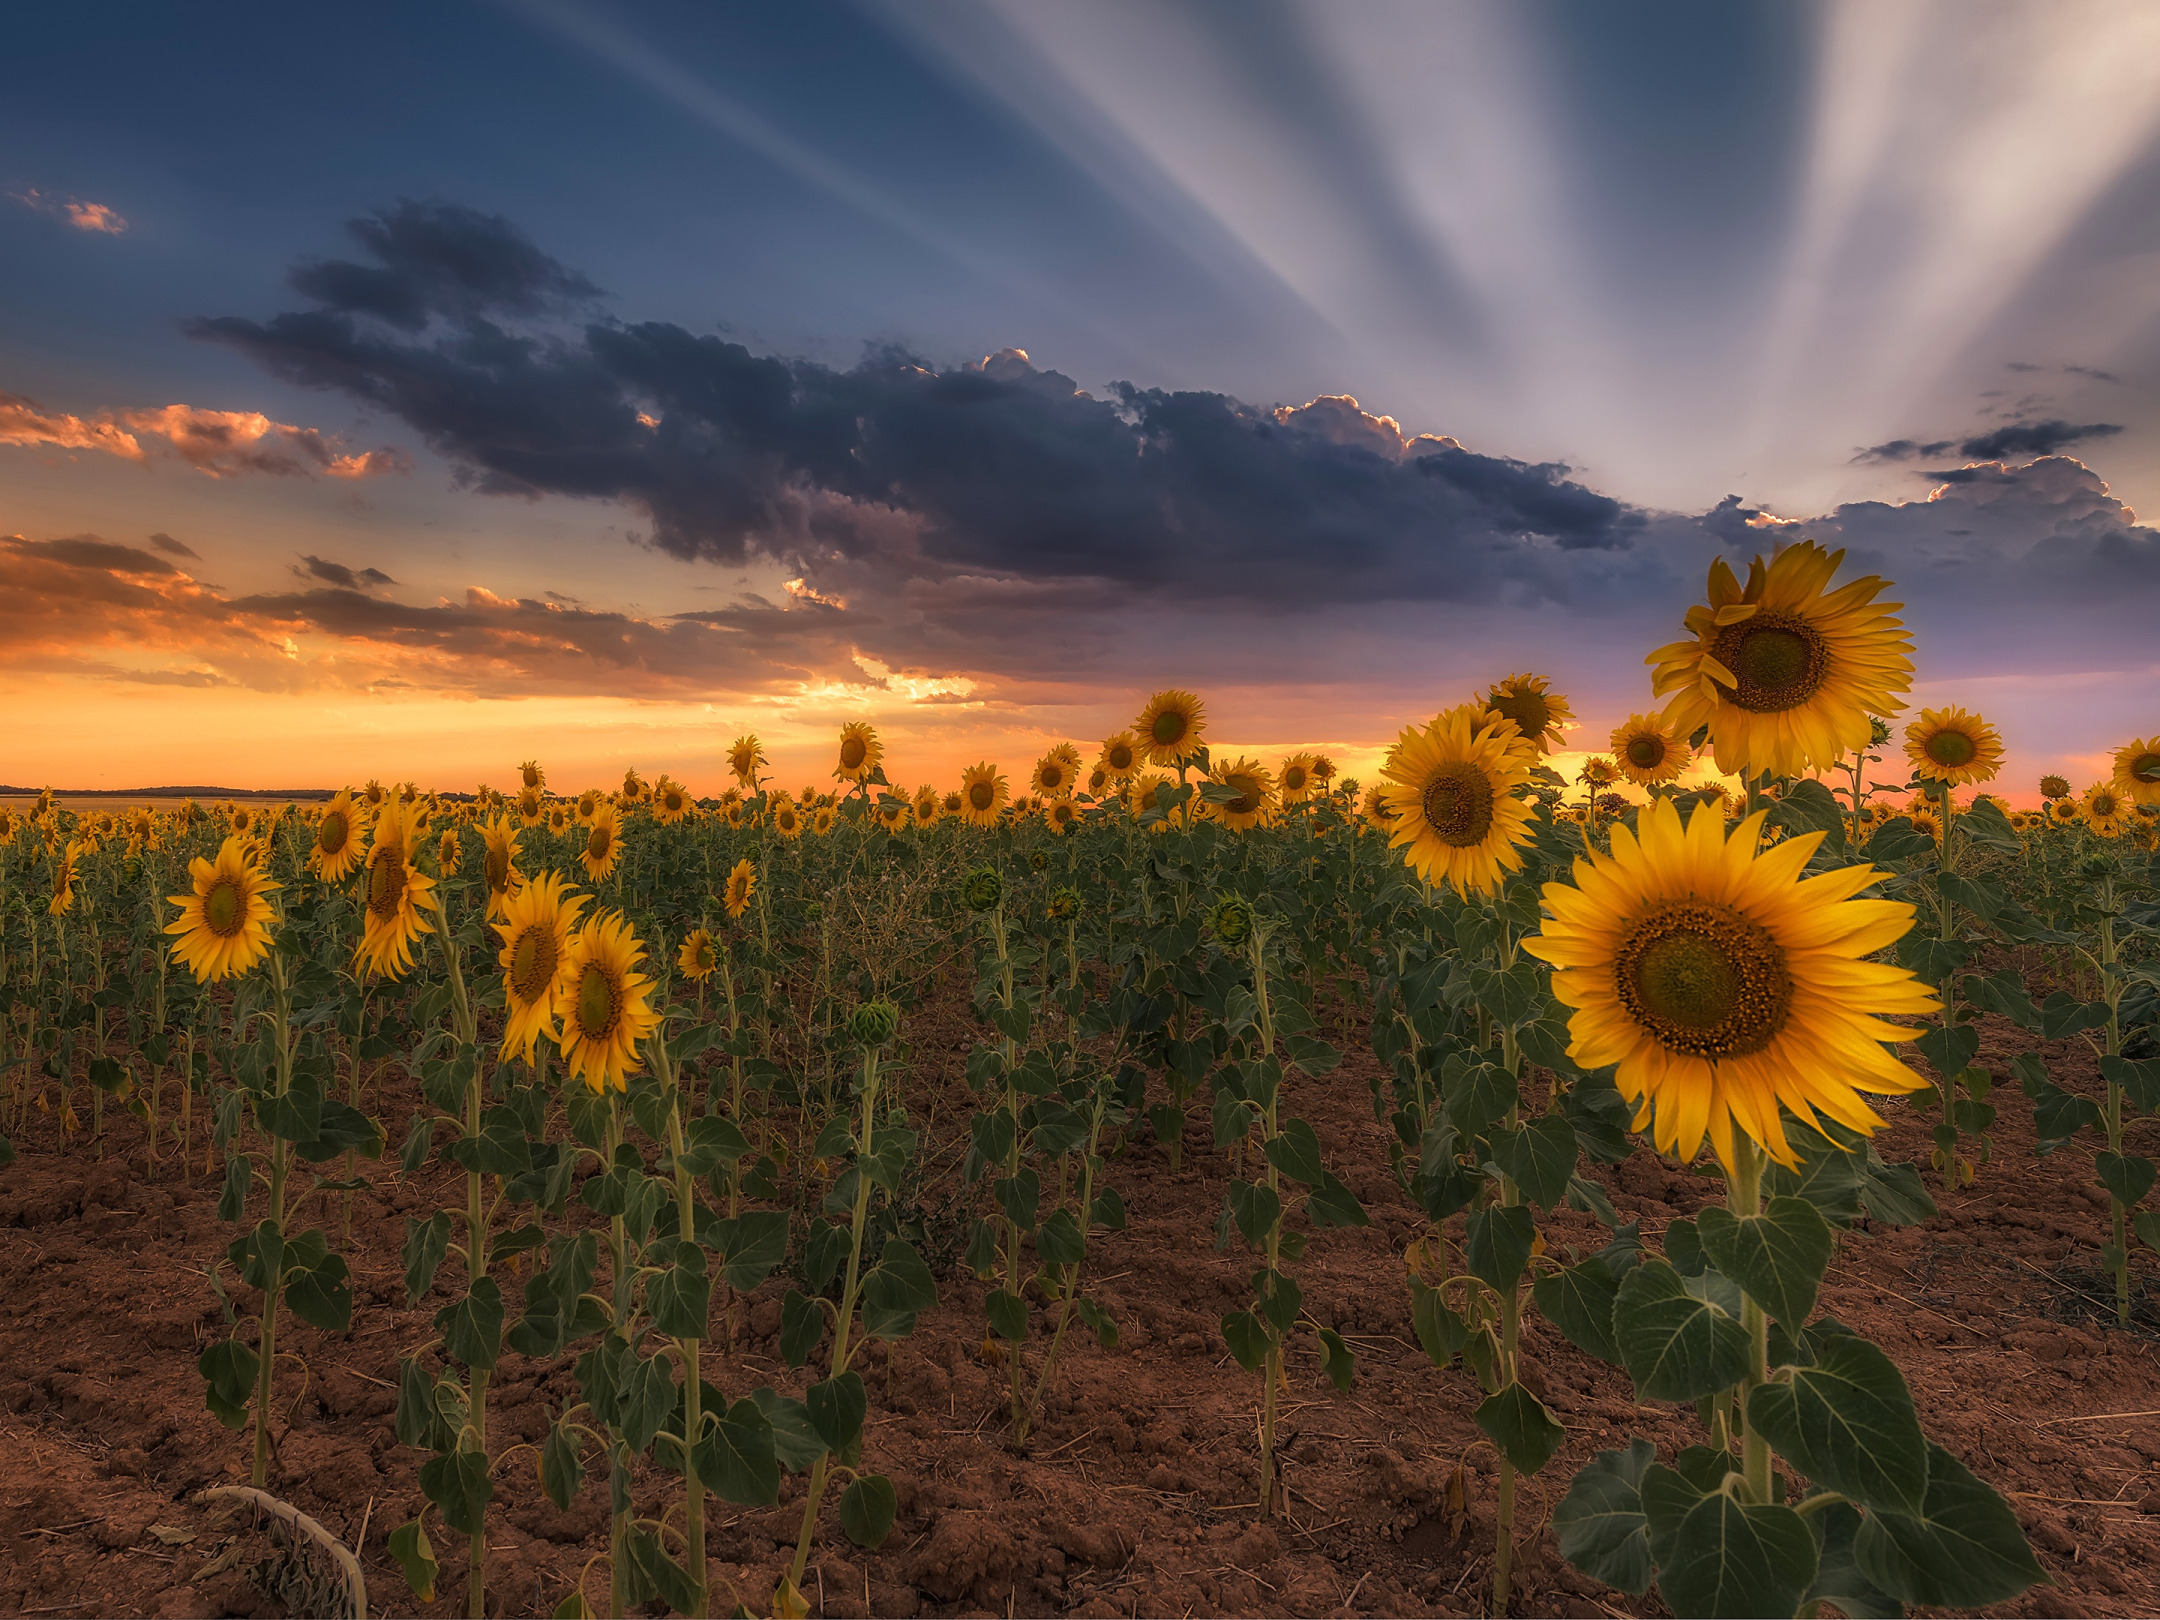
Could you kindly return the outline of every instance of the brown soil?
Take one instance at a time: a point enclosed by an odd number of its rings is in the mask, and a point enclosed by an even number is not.
[[[943,1300],[903,1345],[873,1355],[867,1463],[894,1478],[901,1512],[887,1546],[868,1557],[845,1542],[828,1512],[807,1589],[823,1614],[1474,1614],[1487,1601],[1493,1528],[1490,1457],[1468,1416],[1478,1396],[1465,1371],[1435,1372],[1414,1344],[1401,1258],[1422,1220],[1392,1179],[1360,1052],[1327,1082],[1293,1081],[1292,1108],[1314,1121],[1336,1167],[1376,1217],[1371,1228],[1316,1235],[1300,1272],[1310,1307],[1354,1343],[1359,1377],[1348,1395],[1326,1384],[1307,1338],[1292,1359],[1282,1445],[1291,1511],[1272,1525],[1255,1522],[1257,1384],[1225,1355],[1217,1320],[1243,1303],[1250,1258],[1212,1246],[1227,1171],[1196,1101],[1179,1173],[1149,1140],[1110,1165],[1132,1225],[1090,1248],[1123,1338],[1113,1353],[1073,1343],[1027,1460],[1006,1449],[999,1373],[981,1362],[982,1292],[970,1277],[940,1277]],[[144,1177],[139,1126],[122,1116],[103,1157],[37,1115],[0,1182],[0,1439],[13,1461],[0,1482],[0,1610],[24,1614],[280,1614],[261,1532],[193,1504],[198,1489],[245,1480],[248,1441],[205,1411],[194,1357],[224,1329],[202,1271],[235,1233],[214,1218],[218,1183],[201,1175]],[[2006,1086],[1992,1164],[1923,1228],[1864,1230],[1842,1242],[1823,1305],[1886,1346],[1911,1381],[1931,1433],[2012,1498],[2052,1582],[1999,1612],[2079,1615],[2160,1613],[2160,1372],[2151,1331],[2118,1332],[2095,1261],[2106,1211],[2083,1144],[2037,1160],[2024,1099]],[[399,1257],[404,1217],[454,1201],[442,1166],[406,1182],[385,1159],[354,1206],[355,1324],[345,1335],[287,1326],[280,1339],[306,1360],[281,1381],[272,1488],[358,1549],[379,1611],[416,1612],[384,1539],[421,1506],[417,1454],[398,1445],[391,1421],[399,1353],[427,1339],[439,1296],[406,1310]],[[1700,1436],[1691,1411],[1636,1407],[1627,1379],[1532,1323],[1526,1372],[1570,1430],[1564,1451],[1524,1490],[1516,1613],[1645,1613],[1560,1561],[1543,1520],[1582,1460],[1638,1431],[1674,1448]],[[550,1612],[579,1580],[604,1605],[605,1482],[593,1479],[568,1513],[545,1501],[529,1451],[498,1466],[489,1560],[490,1608],[511,1615]],[[755,1608],[767,1600],[800,1520],[802,1480],[789,1477],[778,1509],[713,1508],[711,1567]],[[1599,1174],[1620,1210],[1652,1232],[1716,1194],[1718,1185],[1641,1153]],[[568,1365],[534,1366],[506,1352],[489,1403],[494,1446],[537,1440],[573,1382]],[[762,1382],[801,1387],[777,1359],[779,1279],[750,1299],[734,1356],[707,1355],[707,1376],[733,1397]],[[949,1054],[915,1082],[950,1129],[970,1105],[950,1070],[972,1038],[953,1009],[914,1019],[914,1040]],[[1924,1158],[1933,1109],[1892,1104],[1884,1155]],[[462,1613],[462,1538],[435,1529],[442,1598],[421,1613]],[[2066,1041],[2049,1053],[2059,1079],[2097,1086],[2085,1048]],[[1563,1211],[1545,1225],[1549,1243],[1598,1245],[1590,1218]],[[1992,1026],[1980,1061],[2000,1073],[2029,1037]],[[656,1516],[680,1483],[656,1471],[639,1482],[638,1511]],[[378,1110],[399,1137],[411,1100],[392,1090]]]

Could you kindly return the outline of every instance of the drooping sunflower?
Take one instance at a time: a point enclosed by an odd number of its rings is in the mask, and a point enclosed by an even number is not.
[[[2088,787],[2082,798],[2083,818],[2088,829],[2099,837],[2113,839],[2121,836],[2129,822],[2132,811],[2130,799],[2110,780],[2095,783]]]
[[[627,1075],[641,1067],[636,1044],[657,1029],[661,1021],[648,1002],[650,979],[634,970],[646,953],[619,911],[595,914],[568,939],[560,995],[562,1026],[560,1042],[565,1068],[596,1094],[627,1089]]]
[[[1181,689],[1166,689],[1151,696],[1134,723],[1133,730],[1147,762],[1160,767],[1181,767],[1193,759],[1199,750],[1205,726],[1205,706],[1195,694]]]
[[[917,789],[912,802],[912,812],[916,825],[926,828],[934,826],[943,813],[943,798],[933,786],[924,785]]]
[[[215,862],[198,857],[190,862],[192,893],[167,897],[180,913],[163,931],[179,937],[171,948],[171,958],[192,970],[199,984],[247,973],[266,956],[270,948],[269,926],[274,914],[268,895],[280,888],[263,869],[247,860],[244,842],[235,836],[224,839]]]
[[[79,841],[71,841],[55,859],[53,877],[53,891],[47,914],[54,916],[64,915],[72,908],[77,875],[77,862],[84,854],[84,845]]]
[[[569,889],[563,875],[549,870],[523,886],[509,901],[503,919],[493,925],[503,943],[497,959],[503,975],[505,1025],[501,1051],[502,1058],[520,1057],[530,1065],[538,1038],[557,1039],[556,1017],[565,975],[569,942],[587,899]]]
[[[1687,736],[1706,724],[1719,770],[1728,774],[1793,776],[1831,764],[1871,743],[1874,715],[1894,713],[1910,683],[1912,642],[1894,611],[1903,604],[1875,601],[1887,584],[1877,576],[1864,577],[1824,594],[1845,554],[1804,540],[1781,551],[1768,566],[1756,556],[1744,589],[1721,557],[1709,569],[1708,604],[1689,609],[1685,622],[1694,639],[1671,643],[1649,654],[1655,696],[1670,696],[1664,714],[1675,735]]]
[[[746,858],[738,860],[730,872],[723,895],[723,906],[730,919],[739,919],[747,908],[755,892],[757,884],[757,871],[753,862]]]
[[[1000,818],[1009,799],[1009,783],[993,763],[981,762],[964,770],[959,796],[961,800],[960,813],[968,824],[976,826],[994,826]]]
[[[1514,790],[1527,784],[1534,757],[1522,748],[1513,725],[1492,722],[1484,705],[1472,703],[1446,710],[1426,726],[1405,728],[1383,765],[1383,802],[1394,818],[1389,844],[1405,849],[1405,861],[1428,882],[1448,881],[1464,896],[1496,890],[1505,872],[1521,866],[1516,847],[1530,839],[1531,808]]]
[[[1276,782],[1282,802],[1286,804],[1302,803],[1314,790],[1318,782],[1313,769],[1314,757],[1310,752],[1300,751],[1285,758],[1281,763]]]
[[[1936,782],[1958,784],[1989,780],[1999,771],[2004,749],[1996,729],[1981,717],[1956,707],[1924,710],[1906,727],[1904,747],[1917,777]]]
[[[878,769],[882,759],[883,749],[875,728],[864,722],[851,722],[841,727],[836,764],[832,773],[835,778],[859,783]]]
[[[420,913],[435,908],[434,879],[419,869],[414,859],[425,831],[424,817],[416,804],[388,797],[377,812],[365,868],[365,920],[363,936],[356,951],[356,961],[388,978],[399,977],[411,967],[411,947],[418,938],[434,931]]]
[[[664,825],[674,825],[683,821],[692,809],[690,797],[684,787],[663,772],[656,785],[653,797],[654,812],[657,820]]]
[[[1687,769],[1693,755],[1683,739],[1674,736],[1660,715],[1632,714],[1612,732],[1609,743],[1614,761],[1627,779],[1642,787],[1674,781]]]
[[[341,789],[326,805],[317,824],[315,844],[309,860],[325,882],[341,883],[360,863],[362,855],[354,801],[349,790]]]
[[[1049,801],[1044,810],[1044,821],[1054,835],[1062,836],[1078,823],[1080,810],[1071,798],[1057,798]]]
[[[677,968],[689,979],[701,983],[712,975],[718,965],[717,949],[708,931],[701,927],[693,930],[685,937],[678,951]]]
[[[533,760],[527,760],[519,767],[522,787],[537,792],[545,788],[546,784],[545,769]]]
[[[1587,1069],[1617,1064],[1616,1085],[1637,1107],[1634,1129],[1650,1128],[1658,1150],[1692,1160],[1706,1137],[1729,1173],[1736,1165],[1736,1129],[1788,1167],[1797,1162],[1780,1118],[1780,1106],[1813,1127],[1825,1116],[1866,1135],[1882,1124],[1860,1095],[1913,1092],[1926,1083],[1885,1049],[1921,1033],[1886,1019],[1938,1011],[1935,994],[1907,969],[1867,959],[1907,933],[1915,908],[1902,902],[1853,898],[1881,875],[1866,864],[1800,877],[1823,833],[1797,835],[1757,854],[1762,812],[1728,833],[1722,818],[1699,806],[1685,824],[1668,800],[1646,808],[1634,833],[1616,827],[1611,855],[1592,852],[1574,863],[1574,882],[1543,885],[1544,905],[1554,916],[1523,948],[1554,966],[1553,995],[1571,1009],[1569,1057]]]
[[[2160,804],[2160,736],[2132,741],[2116,751],[2113,757],[2112,779],[2117,791],[2139,806]]]
[[[874,812],[877,825],[888,833],[897,834],[905,830],[910,821],[912,814],[908,801],[897,796],[882,798],[878,803]]]
[[[506,917],[508,902],[524,886],[525,878],[516,865],[519,855],[519,830],[507,815],[501,815],[481,829],[484,848],[483,871],[489,890],[486,918],[491,922]]]
[[[1138,768],[1139,758],[1133,733],[1130,729],[1113,734],[1100,744],[1099,763],[1109,779],[1122,782],[1129,779]]]
[[[1049,799],[1069,797],[1079,786],[1082,764],[1078,749],[1068,742],[1055,745],[1037,762],[1031,776],[1030,786],[1033,793]]]
[[[579,858],[590,882],[597,884],[612,874],[619,860],[621,845],[619,812],[613,803],[603,803],[595,812],[586,832],[585,844]]]
[[[1272,775],[1256,760],[1240,756],[1231,761],[1214,763],[1210,771],[1210,781],[1218,786],[1235,790],[1237,798],[1220,801],[1206,801],[1204,813],[1232,831],[1243,832],[1264,824],[1274,804],[1274,784]]]
[[[735,739],[728,750],[728,761],[731,772],[746,791],[753,792],[757,790],[757,775],[759,768],[767,764],[758,738],[753,734],[744,734]]]
[[[538,788],[529,786],[521,789],[516,800],[516,809],[521,826],[529,829],[541,825],[544,819],[544,801]]]
[[[794,840],[800,837],[804,827],[804,818],[796,802],[782,795],[775,802],[772,812],[772,825],[783,839]]]
[[[2040,795],[2046,800],[2057,800],[2069,797],[2072,791],[2068,780],[2060,775],[2049,774],[2042,777],[2039,786]]]
[[[1574,720],[1567,699],[1550,691],[1546,678],[1530,673],[1508,676],[1490,688],[1483,706],[1512,719],[1525,743],[1537,754],[1547,753],[1562,745],[1562,730]]]

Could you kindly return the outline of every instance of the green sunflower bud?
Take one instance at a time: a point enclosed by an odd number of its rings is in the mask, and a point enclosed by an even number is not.
[[[850,1033],[858,1045],[874,1049],[889,1044],[897,1032],[900,1016],[898,1007],[889,1000],[880,998],[860,1003],[854,1008],[850,1018]]]
[[[1209,913],[1209,927],[1219,944],[1226,950],[1241,949],[1252,932],[1254,917],[1252,904],[1242,896],[1233,894],[1221,897]]]
[[[962,902],[973,912],[982,913],[993,910],[1001,904],[1004,897],[1004,885],[1002,876],[994,867],[984,866],[971,871],[964,880],[961,889]]]

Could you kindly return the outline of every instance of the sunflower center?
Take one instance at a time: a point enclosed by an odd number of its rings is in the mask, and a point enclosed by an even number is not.
[[[1061,767],[1052,764],[1043,767],[1041,779],[1045,789],[1054,790],[1063,782],[1063,773]]]
[[[1421,793],[1421,805],[1425,819],[1440,841],[1454,847],[1467,847],[1479,843],[1493,822],[1494,794],[1489,778],[1473,763],[1458,760],[1439,765]]]
[[[974,810],[980,812],[989,810],[994,802],[994,788],[988,782],[976,782],[969,787],[968,792],[969,803]]]
[[[523,784],[526,789],[536,789],[540,784],[539,771],[533,766],[528,764],[522,768],[522,776]]]
[[[595,825],[589,834],[587,844],[587,855],[594,860],[605,859],[609,851],[610,837],[608,829],[603,825]]]
[[[368,905],[369,912],[378,918],[387,919],[396,914],[407,889],[407,874],[404,850],[393,845],[380,849],[369,870]]]
[[[203,900],[203,914],[209,930],[222,937],[230,937],[239,931],[244,913],[244,898],[240,886],[232,878],[222,876],[215,880]]]
[[[1298,766],[1292,766],[1285,769],[1283,777],[1283,785],[1286,790],[1293,792],[1302,790],[1306,782],[1306,774],[1303,768]]]
[[[519,1000],[528,1005],[538,1002],[553,980],[558,962],[558,946],[552,928],[534,924],[521,931],[512,948],[509,981]]]
[[[1944,729],[1929,737],[1924,745],[1924,751],[1932,762],[1942,767],[1957,768],[1969,764],[1978,752],[1973,738],[1965,732],[1953,729]]]
[[[611,1034],[617,1021],[618,993],[613,977],[598,963],[586,963],[580,976],[575,1011],[580,1034],[587,1040],[597,1042]]]
[[[1129,770],[1133,763],[1133,751],[1127,744],[1119,743],[1110,750],[1108,756],[1109,765],[1113,770],[1122,771]]]
[[[844,769],[853,770],[860,768],[865,760],[867,752],[866,745],[862,739],[852,736],[843,740],[840,749],[840,763]]]
[[[1638,735],[1628,741],[1625,751],[1626,760],[1637,769],[1647,770],[1656,768],[1663,763],[1666,752],[1666,744],[1661,737],[1649,735]]]
[[[1677,901],[1661,904],[1637,919],[1621,940],[1615,961],[1619,997],[1635,1021],[1670,1051],[1703,1059],[1747,1056],[1765,1049],[1783,1029],[1790,1011],[1793,986],[1783,950],[1770,932],[1729,908],[1697,901]]]
[[[667,800],[668,808],[672,811],[679,811],[682,807],[683,801],[681,795],[670,791]]]
[[[1251,779],[1242,777],[1232,777],[1227,784],[1239,789],[1239,797],[1226,803],[1225,810],[1232,815],[1250,815],[1257,809],[1258,789]]]
[[[2089,802],[2089,806],[2092,813],[2102,817],[2114,816],[2117,810],[2117,800],[2111,792],[2101,791],[2093,794]]]
[[[1727,701],[1758,714],[1782,712],[1804,704],[1818,691],[1826,675],[1828,663],[1827,643],[1813,625],[1797,614],[1771,608],[1721,630],[1710,651],[1738,679]]]
[[[349,821],[342,811],[331,811],[324,816],[319,831],[319,843],[325,854],[334,856],[341,852],[349,841],[350,833]]]
[[[507,850],[491,846],[487,850],[484,863],[484,872],[491,891],[500,892],[507,886],[511,862]]]
[[[1152,739],[1156,744],[1167,746],[1181,741],[1185,734],[1186,724],[1184,716],[1176,710],[1165,710],[1157,715],[1153,721],[1150,730]]]
[[[1543,734],[1551,723],[1551,708],[1544,696],[1532,688],[1515,688],[1492,694],[1487,705],[1514,722],[1524,737],[1535,738]]]
[[[2160,782],[2160,752],[2147,752],[2132,761],[2128,768],[2128,773],[2133,780],[2149,783]]]

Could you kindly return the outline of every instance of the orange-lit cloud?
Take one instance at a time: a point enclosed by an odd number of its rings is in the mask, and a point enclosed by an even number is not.
[[[106,411],[94,418],[42,411],[35,402],[21,396],[0,393],[0,445],[98,451],[141,463],[150,458],[143,439],[162,440],[172,453],[209,477],[220,478],[251,473],[278,476],[316,474],[348,480],[411,472],[411,463],[404,451],[389,447],[358,453],[345,450],[335,438],[312,428],[278,422],[259,412],[224,411],[177,403],[153,410]]]
[[[117,236],[126,233],[128,222],[117,211],[105,204],[75,199],[56,199],[33,187],[7,194],[14,200],[38,212],[61,219],[76,229],[93,233]]]
[[[42,412],[32,401],[17,395],[0,394],[0,445],[95,450],[140,462],[145,454],[137,438],[106,420],[88,420],[74,415]]]

